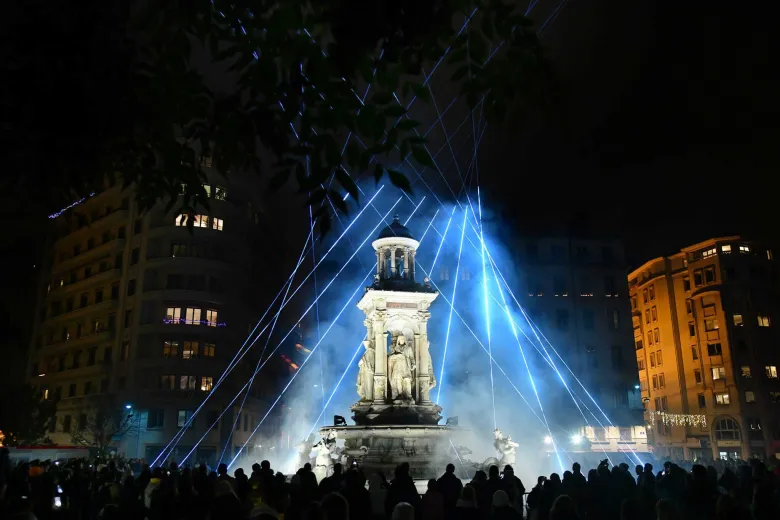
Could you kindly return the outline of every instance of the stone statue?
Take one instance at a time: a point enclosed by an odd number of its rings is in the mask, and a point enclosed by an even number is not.
[[[305,464],[311,462],[311,453],[314,445],[315,439],[313,432],[308,438],[303,440],[296,447],[298,450],[298,468],[302,468]]]
[[[369,401],[373,400],[373,392],[375,368],[375,352],[371,341],[366,339],[363,343],[365,351],[359,362],[359,370],[357,380],[357,392],[361,401]]]
[[[321,482],[325,477],[330,476],[333,472],[333,460],[340,458],[340,451],[337,447],[337,431],[331,430],[326,433],[321,432],[322,440],[312,447],[316,450],[315,466],[313,470],[318,481]]]
[[[435,376],[435,372],[433,368],[432,359],[430,353],[430,342],[428,342],[427,347],[425,351],[425,355],[427,356],[428,364],[428,373],[429,379],[428,386],[428,390],[432,389],[436,386],[437,382]]]
[[[388,357],[389,377],[391,396],[391,400],[404,400],[409,401],[413,400],[412,393],[412,386],[413,372],[416,368],[414,361],[413,350],[407,345],[404,335],[399,335],[392,348],[392,354]]]
[[[500,429],[496,429],[494,432],[494,447],[500,455],[499,464],[502,468],[507,465],[514,465],[516,458],[516,449],[520,445],[511,439],[511,435],[504,436]]]

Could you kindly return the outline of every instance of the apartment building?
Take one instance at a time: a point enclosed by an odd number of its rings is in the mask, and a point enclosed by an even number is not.
[[[658,456],[680,459],[774,457],[780,448],[780,392],[778,338],[774,320],[778,319],[778,271],[770,246],[736,236],[709,239],[685,248],[676,254],[651,260],[629,274],[628,278],[631,300],[635,348],[641,388],[649,429],[650,442]]]
[[[235,174],[227,180],[211,172],[204,187],[210,198],[210,209],[194,216],[194,228],[188,228],[184,217],[165,210],[162,204],[142,214],[136,204],[132,187],[107,183],[103,191],[51,217],[54,231],[41,284],[29,360],[29,378],[45,398],[60,396],[56,423],[51,425],[50,437],[56,444],[71,445],[81,437],[94,438],[96,429],[114,437],[111,445],[128,456],[153,460],[168,441],[185,425],[241,347],[261,313],[260,304],[267,294],[259,293],[273,260],[261,262],[262,232],[253,194],[262,193],[256,179]],[[212,426],[255,367],[258,353],[251,351],[189,426],[171,459],[180,460],[198,444],[191,460],[213,464],[226,444],[228,456],[245,442],[266,411],[265,395],[274,386],[272,366],[256,379],[240,417],[235,417],[241,398],[228,409],[220,423]],[[262,436],[276,436],[280,421],[271,416],[259,431]],[[116,423],[125,426],[115,433]]]

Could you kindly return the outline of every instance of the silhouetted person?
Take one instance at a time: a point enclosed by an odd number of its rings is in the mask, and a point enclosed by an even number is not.
[[[385,504],[385,511],[388,516],[392,515],[396,505],[402,502],[406,502],[412,506],[415,510],[419,510],[421,505],[421,500],[413,480],[409,473],[410,468],[408,463],[403,463],[396,467],[394,478],[390,484]]]
[[[323,497],[320,508],[323,520],[348,520],[350,517],[350,511],[348,502],[343,496],[338,493],[328,493]]]
[[[440,491],[440,486],[435,479],[429,479],[426,492],[422,498],[422,520],[443,520],[445,517],[445,501],[444,496]],[[448,514],[446,518],[450,518]]]
[[[340,491],[343,478],[342,471],[342,466],[339,462],[333,465],[333,475],[324,478],[319,484],[319,491],[321,496],[325,496],[326,494]]]
[[[456,520],[479,520],[481,516],[477,501],[477,496],[475,488],[472,485],[468,484],[462,488],[461,496],[457,502],[454,516],[452,517]]]
[[[520,479],[514,475],[514,471],[512,465],[506,465],[504,468],[504,475],[502,481],[502,488],[507,494],[513,507],[522,514],[523,510],[523,501],[525,489]]]
[[[461,480],[455,474],[455,466],[451,463],[446,466],[445,472],[438,480],[437,484],[443,498],[444,504],[444,511],[448,519],[454,512],[455,508],[463,487]]]
[[[511,505],[509,497],[505,491],[499,489],[494,493],[492,501],[492,509],[490,517],[490,520],[522,520],[523,516]]]

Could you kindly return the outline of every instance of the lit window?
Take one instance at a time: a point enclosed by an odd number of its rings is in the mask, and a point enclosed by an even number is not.
[[[203,349],[203,356],[206,357],[215,357],[215,344],[213,343],[205,343]]]
[[[209,227],[209,217],[206,215],[194,215],[193,218],[193,223],[194,227],[207,228]]]
[[[733,317],[734,326],[739,327],[740,327],[744,325],[743,318],[741,314],[734,314]]]
[[[744,378],[752,378],[750,366],[741,366],[741,376]]]
[[[759,315],[758,317],[757,315],[758,325],[760,327],[769,327],[770,325],[770,318],[767,316],[763,316]]]
[[[739,248],[740,253],[750,253],[750,247],[746,245],[740,245]]]
[[[197,385],[197,377],[190,375],[181,375],[179,381],[179,389],[184,390],[196,389]]]
[[[766,366],[765,368],[766,376],[771,379],[776,379],[778,378],[778,374],[777,367],[775,366]]]
[[[212,228],[219,231],[223,230],[223,219],[219,218],[214,218]],[[204,226],[202,227],[206,227],[208,226]]]
[[[714,331],[719,329],[718,319],[712,318],[710,319],[706,319],[704,320],[705,328],[706,331]]]
[[[211,390],[213,386],[213,377],[209,376],[205,376],[201,377],[201,391],[211,391]]]
[[[207,184],[205,184],[204,183],[203,188],[206,194],[206,196],[210,198],[211,196],[211,186]]]
[[[176,357],[178,356],[178,341],[165,341],[163,348],[163,355],[165,358]]]
[[[645,360],[643,359],[639,359],[638,358],[637,363],[638,370],[644,370],[645,368]]]
[[[725,367],[720,366],[722,367],[712,367],[711,372],[712,370],[712,376],[713,380],[718,380],[725,379],[726,375],[725,371]]]
[[[181,317],[181,308],[166,308],[166,314],[165,321],[168,323],[176,324],[180,323]]]
[[[756,402],[755,397],[755,395],[753,391],[745,391],[745,402],[748,403],[754,403]]]
[[[716,404],[721,405],[729,405],[730,403],[730,397],[728,393],[716,393],[715,396],[715,400]]]
[[[227,196],[227,190],[224,188],[219,186],[215,186],[214,198],[217,200],[222,200],[222,201],[226,200]]]
[[[773,255],[772,250],[768,250],[770,249],[766,250],[766,255],[768,260],[772,260],[773,259]]]
[[[218,312],[215,310],[206,310],[206,321],[208,326],[216,327],[217,326],[217,322]]]
[[[182,358],[185,359],[191,359],[197,357],[199,348],[199,343],[194,341],[183,341]]]
[[[727,254],[731,253],[731,245],[722,245],[721,248],[722,253]]]
[[[197,308],[186,308],[185,323],[188,324],[200,324],[201,316],[201,309]]]
[[[189,427],[192,428],[194,421],[191,420],[193,413],[191,410],[178,410],[177,419],[177,427],[182,428],[189,422]]]
[[[707,258],[716,254],[717,253],[717,249],[716,248],[712,248],[702,252],[702,255],[701,253],[702,258]]]
[[[187,219],[187,215],[185,214],[181,214],[177,216],[175,220],[175,224],[177,227],[181,227],[186,226]]]

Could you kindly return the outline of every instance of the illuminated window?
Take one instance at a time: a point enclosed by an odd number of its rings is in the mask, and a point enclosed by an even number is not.
[[[186,324],[200,324],[201,316],[201,308],[186,308],[185,321]]]
[[[167,323],[176,324],[180,323],[181,319],[181,308],[170,308],[170,307],[166,309],[166,315],[165,320]]]
[[[757,318],[759,327],[770,327],[770,318],[767,316],[758,315]]]
[[[777,367],[775,366],[765,366],[765,371],[767,378],[773,379],[777,379],[778,378],[778,374]]]
[[[715,396],[715,400],[716,404],[721,405],[729,405],[730,403],[730,397],[728,393],[716,393]]]
[[[208,326],[216,327],[217,325],[218,312],[215,310],[206,310],[206,321]]]
[[[163,348],[163,355],[165,358],[178,357],[178,349],[179,345],[177,341],[165,341]]]
[[[725,367],[719,366],[721,367],[713,367],[711,368],[712,376],[713,380],[721,380],[726,378],[726,376]]]
[[[754,403],[756,402],[755,397],[755,395],[753,391],[745,391],[745,399],[746,403]]]
[[[182,358],[185,359],[190,359],[194,358],[198,356],[199,347],[199,343],[195,341],[183,341]]]
[[[203,356],[206,357],[215,357],[215,344],[213,343],[205,343],[203,349]]]
[[[773,255],[772,250],[768,250],[770,249],[766,250],[766,255],[768,260],[772,260],[773,259]]]
[[[739,248],[740,253],[750,253],[750,247],[746,245],[740,245]]]
[[[644,370],[645,368],[645,360],[643,359],[639,359],[638,358],[637,363],[638,370]]]
[[[222,201],[226,200],[227,196],[227,189],[219,186],[215,186],[214,197],[216,200],[220,200]]]
[[[743,318],[741,314],[734,314],[733,317],[734,326],[740,327],[744,325]]]
[[[708,353],[709,356],[718,356],[722,355],[722,345],[719,343],[715,343],[713,344],[709,344],[707,345]]]
[[[197,385],[197,377],[192,375],[181,375],[179,379],[179,389],[183,390],[187,390],[196,389]]]
[[[741,376],[744,378],[752,378],[750,366],[741,366]]]
[[[203,188],[206,194],[206,196],[210,198],[211,196],[211,186],[207,184],[205,184],[204,183]]]
[[[702,258],[707,258],[716,254],[717,253],[717,249],[716,248],[712,248],[702,252],[701,255]]]
[[[176,376],[172,375],[162,375],[160,377],[159,388],[163,390],[173,390],[175,387],[175,380]]]
[[[209,217],[206,215],[191,215],[190,217],[193,222],[193,227],[205,228],[209,228]],[[176,218],[175,225],[178,226],[187,226],[188,216],[185,214],[181,214]]]
[[[721,248],[722,253],[726,254],[730,254],[731,252],[731,245],[722,245]]]
[[[712,319],[706,319],[704,320],[705,330],[709,332],[712,331],[718,330],[719,328],[718,320],[714,318],[710,318]]]
[[[210,391],[213,387],[213,377],[209,376],[204,376],[202,377],[201,378],[201,391]]]
[[[219,231],[223,230],[223,219],[219,218],[213,218],[213,223],[212,228]],[[208,227],[206,226],[201,226],[204,227]]]
[[[193,413],[191,410],[178,410],[177,417],[177,427],[182,428],[189,422],[189,428],[192,428],[194,425],[194,421],[191,420]]]

